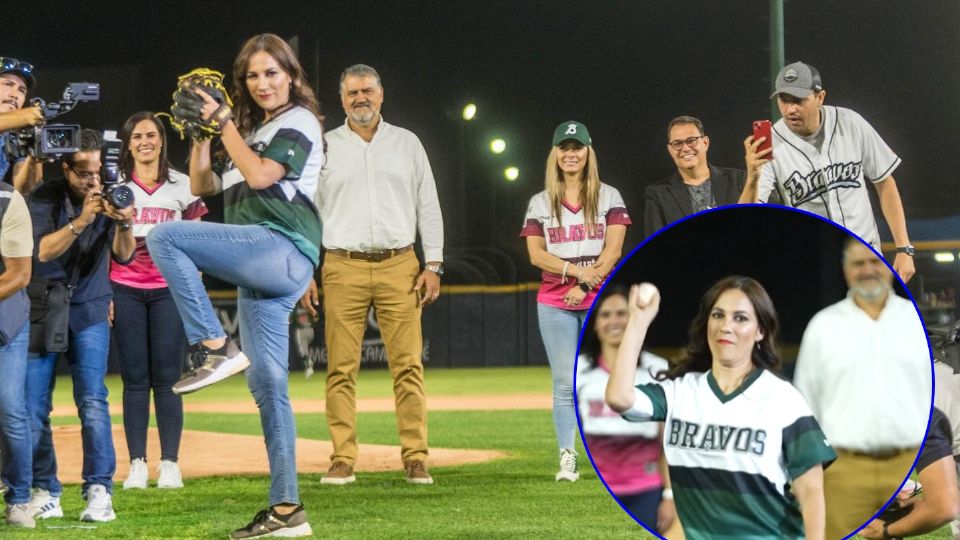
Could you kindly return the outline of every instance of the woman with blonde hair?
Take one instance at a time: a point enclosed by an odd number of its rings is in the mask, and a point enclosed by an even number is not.
[[[579,334],[587,313],[605,277],[614,267],[621,254],[626,228],[631,222],[622,198],[617,190],[599,181],[597,160],[587,128],[581,122],[569,121],[559,125],[554,132],[553,145],[546,163],[545,189],[531,198],[520,237],[525,237],[531,263],[542,270],[542,282],[537,296],[539,326],[553,376],[553,418],[560,455],[556,480],[574,481],[579,478],[574,441],[577,427],[573,388],[573,378]]]
[[[259,409],[270,468],[269,507],[257,513],[248,525],[231,533],[233,539],[273,536],[296,537],[312,534],[299,496],[295,457],[296,430],[288,392],[288,318],[319,262],[320,220],[313,199],[324,158],[322,131],[316,100],[290,47],[276,35],[264,34],[248,39],[237,56],[233,70],[235,110],[199,89],[194,90],[204,100],[201,117],[222,119],[221,142],[229,160],[213,162],[210,140],[193,141],[189,168],[192,193],[204,196],[223,193],[226,225],[185,221],[160,224],[148,235],[148,245],[154,260],[170,287],[190,341],[204,358],[200,366],[184,375],[174,386],[175,393],[191,393],[247,368],[247,383]],[[199,271],[238,285],[239,328],[245,354],[225,332],[203,287]]]

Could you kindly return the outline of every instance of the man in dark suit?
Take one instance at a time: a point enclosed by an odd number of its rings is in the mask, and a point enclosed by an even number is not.
[[[668,140],[667,149],[676,164],[677,171],[669,177],[647,187],[645,193],[644,227],[646,236],[650,236],[661,228],[683,217],[706,209],[724,205],[736,204],[745,182],[745,173],[741,170],[708,165],[707,156],[710,140],[705,134],[700,120],[690,116],[679,116],[668,123]]]

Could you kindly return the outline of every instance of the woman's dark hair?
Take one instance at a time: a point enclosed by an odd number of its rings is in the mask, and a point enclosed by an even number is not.
[[[252,37],[245,42],[234,62],[232,74],[234,88],[231,94],[235,106],[234,110],[235,122],[241,134],[246,136],[253,132],[264,120],[265,113],[254,101],[247,88],[246,77],[250,59],[257,52],[264,51],[274,59],[282,70],[288,74],[291,79],[291,86],[289,96],[290,103],[303,107],[315,115],[322,126],[324,119],[319,110],[319,104],[299,62],[292,50],[283,39],[274,34],[261,34]]]
[[[136,165],[130,150],[130,140],[136,125],[145,120],[152,121],[158,132],[161,144],[159,160],[158,182],[170,181],[169,171],[170,167],[167,151],[167,136],[162,122],[151,111],[140,111],[130,116],[125,122],[121,129],[119,136],[122,143],[121,157],[119,165],[123,180],[132,180],[132,174]]]
[[[591,368],[596,366],[597,361],[602,351],[602,345],[597,334],[595,327],[599,312],[603,304],[610,298],[616,296],[621,296],[626,300],[630,299],[627,287],[621,284],[612,284],[604,288],[602,295],[596,298],[594,302],[594,307],[581,344],[581,357],[585,358]],[[617,359],[606,359],[608,363],[615,361]]]
[[[689,341],[678,360],[668,369],[657,374],[657,380],[675,379],[692,372],[705,372],[712,367],[712,356],[708,345],[707,328],[710,313],[722,293],[731,289],[737,289],[743,292],[751,302],[757,317],[759,328],[764,336],[752,350],[751,361],[755,367],[768,369],[773,372],[779,371],[781,362],[776,341],[779,326],[778,317],[771,299],[763,287],[754,279],[741,276],[730,276],[717,282],[702,297],[698,313],[691,323],[689,331]]]

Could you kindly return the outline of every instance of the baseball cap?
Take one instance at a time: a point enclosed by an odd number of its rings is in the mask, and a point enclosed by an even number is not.
[[[560,124],[555,130],[553,138],[553,146],[558,146],[563,142],[567,140],[574,140],[585,146],[591,146],[591,138],[585,125],[579,122],[571,120]]]
[[[822,83],[820,75],[817,69],[809,65],[802,62],[794,62],[784,67],[777,76],[775,83],[775,92],[769,97],[773,98],[782,92],[801,99],[805,98],[814,92],[818,92],[822,90]]]
[[[7,57],[0,57],[0,75],[10,73],[20,76],[26,83],[28,89],[32,89],[36,84],[36,80],[33,74],[34,65],[25,62],[21,62],[15,58]]]

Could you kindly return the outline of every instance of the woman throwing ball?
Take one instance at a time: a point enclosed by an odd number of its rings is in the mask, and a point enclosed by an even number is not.
[[[677,511],[687,539],[824,539],[825,511],[822,480],[822,469],[837,457],[797,389],[774,374],[780,364],[775,341],[779,323],[772,301],[760,284],[748,277],[732,276],[718,282],[706,292],[690,328],[689,341],[680,359],[672,368],[657,375],[658,382],[634,386],[634,374],[646,334],[660,307],[660,293],[650,284],[632,286],[629,301],[629,322],[606,390],[607,405],[631,421],[665,421],[664,449],[674,492]]]

